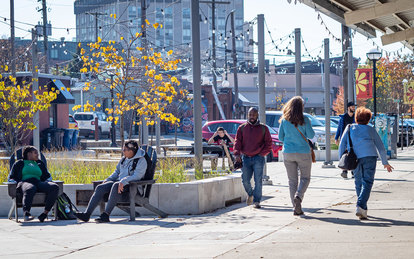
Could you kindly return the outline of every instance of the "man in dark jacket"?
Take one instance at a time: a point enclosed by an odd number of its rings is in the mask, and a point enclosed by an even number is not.
[[[243,162],[242,173],[242,179],[243,185],[248,195],[246,202],[250,206],[254,201],[254,208],[261,208],[260,203],[262,195],[262,183],[263,171],[265,163],[265,156],[271,152],[272,140],[270,133],[266,125],[260,123],[258,119],[258,112],[257,108],[250,108],[248,114],[248,118],[247,122],[239,126],[236,135],[234,151],[236,162]],[[254,174],[255,187],[253,191],[251,184],[251,179]]]
[[[340,140],[347,125],[350,124],[355,123],[355,103],[351,101],[347,103],[347,112],[341,115],[340,116],[339,124],[337,130],[335,138],[335,141],[336,145],[339,145]],[[342,178],[347,178],[347,170],[343,170],[341,174]],[[352,174],[353,176],[353,171]]]

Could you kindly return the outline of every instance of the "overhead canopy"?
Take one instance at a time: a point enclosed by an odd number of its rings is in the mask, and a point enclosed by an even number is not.
[[[59,90],[59,93],[56,99],[51,102],[51,103],[62,104],[74,104],[75,102],[75,100],[71,93],[67,91],[67,90],[64,84],[59,80],[52,80],[50,84],[49,85],[49,89],[53,87],[57,89],[55,90]]]
[[[381,38],[383,45],[400,42],[413,51],[414,41],[414,28],[411,28],[414,17],[414,1],[412,0],[326,0],[304,0],[305,4],[313,8],[316,8],[333,19],[367,36],[376,37],[376,29],[384,34]]]

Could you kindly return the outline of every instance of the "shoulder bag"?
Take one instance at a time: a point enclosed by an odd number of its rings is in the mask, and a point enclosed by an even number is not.
[[[348,138],[350,147],[349,150],[345,150],[344,154],[342,155],[338,164],[338,167],[345,170],[355,170],[358,164],[358,160],[356,154],[354,153],[352,141],[350,135],[350,130],[351,132],[350,125],[352,124],[350,124],[346,127],[350,128],[348,130]]]
[[[298,128],[296,125],[295,127],[301,135],[305,141],[309,144],[310,149],[311,156],[312,158],[312,162],[315,163],[316,161],[316,159],[314,151],[311,145],[310,144],[311,143],[313,143],[308,139],[306,138]]]

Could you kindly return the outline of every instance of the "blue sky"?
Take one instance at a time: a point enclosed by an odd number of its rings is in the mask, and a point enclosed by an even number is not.
[[[287,0],[244,0],[245,21],[253,20],[259,14],[264,14],[268,26],[272,36],[276,42],[293,32],[295,28],[301,28],[303,39],[307,48],[312,56],[316,56],[319,52],[324,38],[329,38],[329,34],[321,24],[321,20],[317,20],[318,14],[311,8],[303,4],[288,3]],[[73,0],[47,0],[50,11],[47,18],[52,22],[52,26],[61,28],[63,29],[54,29],[51,38],[56,39],[64,37],[68,40],[72,40],[75,36],[75,16],[73,12]],[[41,14],[35,10],[42,5],[35,0],[15,0],[15,17],[16,21],[32,24],[37,24],[41,19]],[[373,43],[364,36],[357,33],[353,40],[354,56],[361,58],[364,63],[366,59],[366,52],[373,48]],[[341,34],[341,25],[327,16],[321,15],[322,18],[329,30],[335,37],[340,38]],[[16,22],[16,31],[16,36],[20,37],[31,38],[30,34],[27,30],[33,26]],[[385,50],[392,52],[400,49],[404,46],[398,43],[382,47],[379,37],[373,40]],[[341,45],[331,39],[330,49],[333,56],[337,56],[341,55]],[[273,54],[277,54],[272,43],[265,27],[266,40],[266,53]],[[9,18],[9,0],[1,0],[5,6],[0,11],[0,16]],[[9,37],[10,31],[9,26],[0,22],[0,37]],[[294,61],[294,57],[275,57],[276,63]],[[287,38],[280,46],[285,48],[289,40]],[[403,53],[410,53],[409,49],[404,49]],[[272,64],[274,56],[268,56]],[[294,42],[292,38],[292,50],[294,50]],[[255,28],[254,36],[256,37],[257,29]],[[68,33],[66,28],[70,28]],[[2,17],[0,21],[4,22]]]

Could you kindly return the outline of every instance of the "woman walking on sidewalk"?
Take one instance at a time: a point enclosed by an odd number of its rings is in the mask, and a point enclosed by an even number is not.
[[[282,115],[279,131],[279,140],[283,142],[283,160],[288,175],[290,196],[294,209],[294,215],[302,215],[303,213],[301,204],[304,197],[304,194],[310,182],[312,160],[309,143],[306,139],[313,138],[315,134],[310,121],[303,113],[304,109],[304,102],[301,96],[295,96],[287,102],[283,108],[283,117]]]
[[[352,124],[346,128],[340,141],[339,150],[340,157],[344,154],[345,150],[349,148],[348,134],[349,134],[353,145],[353,149],[358,159],[358,166],[354,171],[355,181],[355,185],[357,196],[357,200],[356,215],[361,219],[367,219],[367,204],[373,184],[376,169],[377,157],[377,149],[380,156],[382,163],[388,172],[392,172],[393,167],[388,164],[386,152],[383,144],[375,128],[367,125],[371,118],[371,111],[365,107],[361,107],[356,110],[355,118],[356,124]]]

